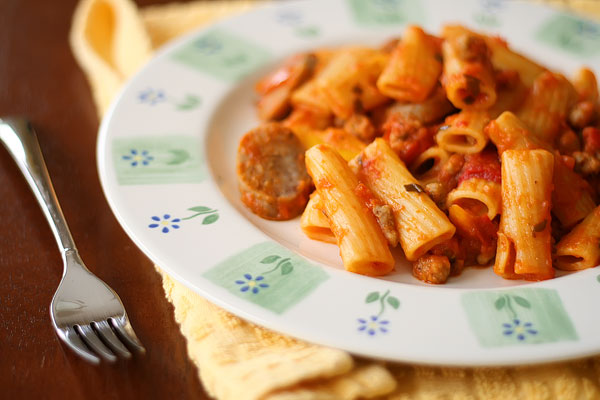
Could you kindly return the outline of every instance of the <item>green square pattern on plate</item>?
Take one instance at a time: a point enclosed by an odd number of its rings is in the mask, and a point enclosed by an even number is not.
[[[143,136],[139,137],[115,138],[112,143],[113,151],[113,160],[118,182],[121,185],[178,183],[195,183],[200,182],[206,177],[206,171],[197,139],[189,136]]]
[[[483,347],[493,347],[578,340],[578,336],[556,290],[537,288],[525,288],[500,291],[474,291],[462,295],[462,303],[472,329]]]
[[[586,57],[591,57],[600,53],[600,25],[591,21],[564,14],[558,14],[545,21],[537,31],[535,37],[540,41],[559,49],[577,56]]]
[[[262,47],[236,35],[221,29],[214,29],[201,35],[173,53],[171,58],[177,61],[223,81],[234,82],[266,63],[270,58],[270,53]]]
[[[264,242],[253,246],[223,261],[203,274],[203,276],[212,282],[226,289],[233,294],[276,313],[281,314],[303,299],[328,278],[328,274],[320,267],[311,264],[301,257],[274,242]]]
[[[397,25],[407,23],[417,23],[422,24],[424,21],[424,11],[420,0],[348,0],[353,16],[357,24],[365,26],[382,26]]]

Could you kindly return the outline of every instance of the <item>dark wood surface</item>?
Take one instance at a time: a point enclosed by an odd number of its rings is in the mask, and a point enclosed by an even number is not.
[[[0,116],[17,114],[29,116],[36,130],[56,192],[82,257],[90,269],[117,291],[125,305],[136,333],[146,347],[147,355],[128,361],[92,366],[77,357],[59,341],[50,324],[49,304],[61,277],[62,267],[60,255],[49,227],[26,183],[6,150],[0,147],[0,398],[13,399],[103,398],[108,399],[206,399],[195,366],[186,356],[185,342],[174,319],[173,308],[164,297],[160,278],[149,261],[124,233],[111,212],[103,195],[97,173],[95,151],[98,122],[88,83],[76,63],[68,45],[68,35],[72,16],[77,0],[0,0]],[[140,5],[165,2],[154,0],[137,0]]]

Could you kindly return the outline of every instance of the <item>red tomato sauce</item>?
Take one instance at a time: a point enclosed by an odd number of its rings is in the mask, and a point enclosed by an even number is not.
[[[495,151],[490,150],[486,150],[481,153],[466,156],[465,163],[459,176],[459,185],[462,181],[474,178],[479,178],[498,183],[501,183],[501,164]]]

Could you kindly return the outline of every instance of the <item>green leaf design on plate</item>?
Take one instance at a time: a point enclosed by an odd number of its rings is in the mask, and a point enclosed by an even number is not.
[[[365,301],[367,302],[365,303],[370,303],[374,302],[378,300],[380,296],[378,292],[372,292],[368,294]]]
[[[501,310],[505,305],[506,304],[506,300],[505,297],[499,297],[495,302],[495,307],[497,310]]]
[[[320,31],[320,29],[316,26],[304,26],[306,27],[301,27],[296,29],[295,33],[299,36],[304,37],[314,37],[319,35]]]
[[[387,303],[395,309],[398,309],[400,305],[400,301],[395,297],[391,296],[387,298]]]
[[[524,298],[520,296],[513,296],[514,299],[517,304],[525,308],[531,308],[531,305],[529,301]]]
[[[168,165],[177,165],[181,164],[190,158],[190,156],[188,152],[182,149],[173,149],[168,151],[174,156],[171,160],[166,163]]]
[[[192,211],[202,213],[213,211],[211,208],[203,206],[198,206],[190,208],[187,210]]]
[[[283,263],[281,267],[281,273],[282,275],[286,275],[292,272],[294,267],[293,266],[291,263],[292,262],[286,261],[288,262]]]
[[[196,96],[188,94],[183,102],[176,105],[176,109],[183,111],[190,110],[197,107],[200,103],[200,99]]]
[[[599,274],[596,278],[599,283],[600,283],[600,276]]]
[[[280,256],[276,255],[271,255],[266,257],[260,261],[263,264],[270,264],[275,262],[280,259]]]
[[[215,222],[219,219],[219,215],[217,214],[212,214],[207,216],[203,219],[202,224],[205,225],[211,224]]]

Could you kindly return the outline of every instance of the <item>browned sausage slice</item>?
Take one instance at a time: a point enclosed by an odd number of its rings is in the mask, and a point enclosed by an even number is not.
[[[307,203],[312,186],[312,181],[306,170],[304,158],[304,149],[301,143],[291,130],[278,123],[266,123],[246,133],[240,142],[237,157],[237,170],[242,202],[255,214],[263,218],[274,220],[287,220],[295,217],[302,213]]]

